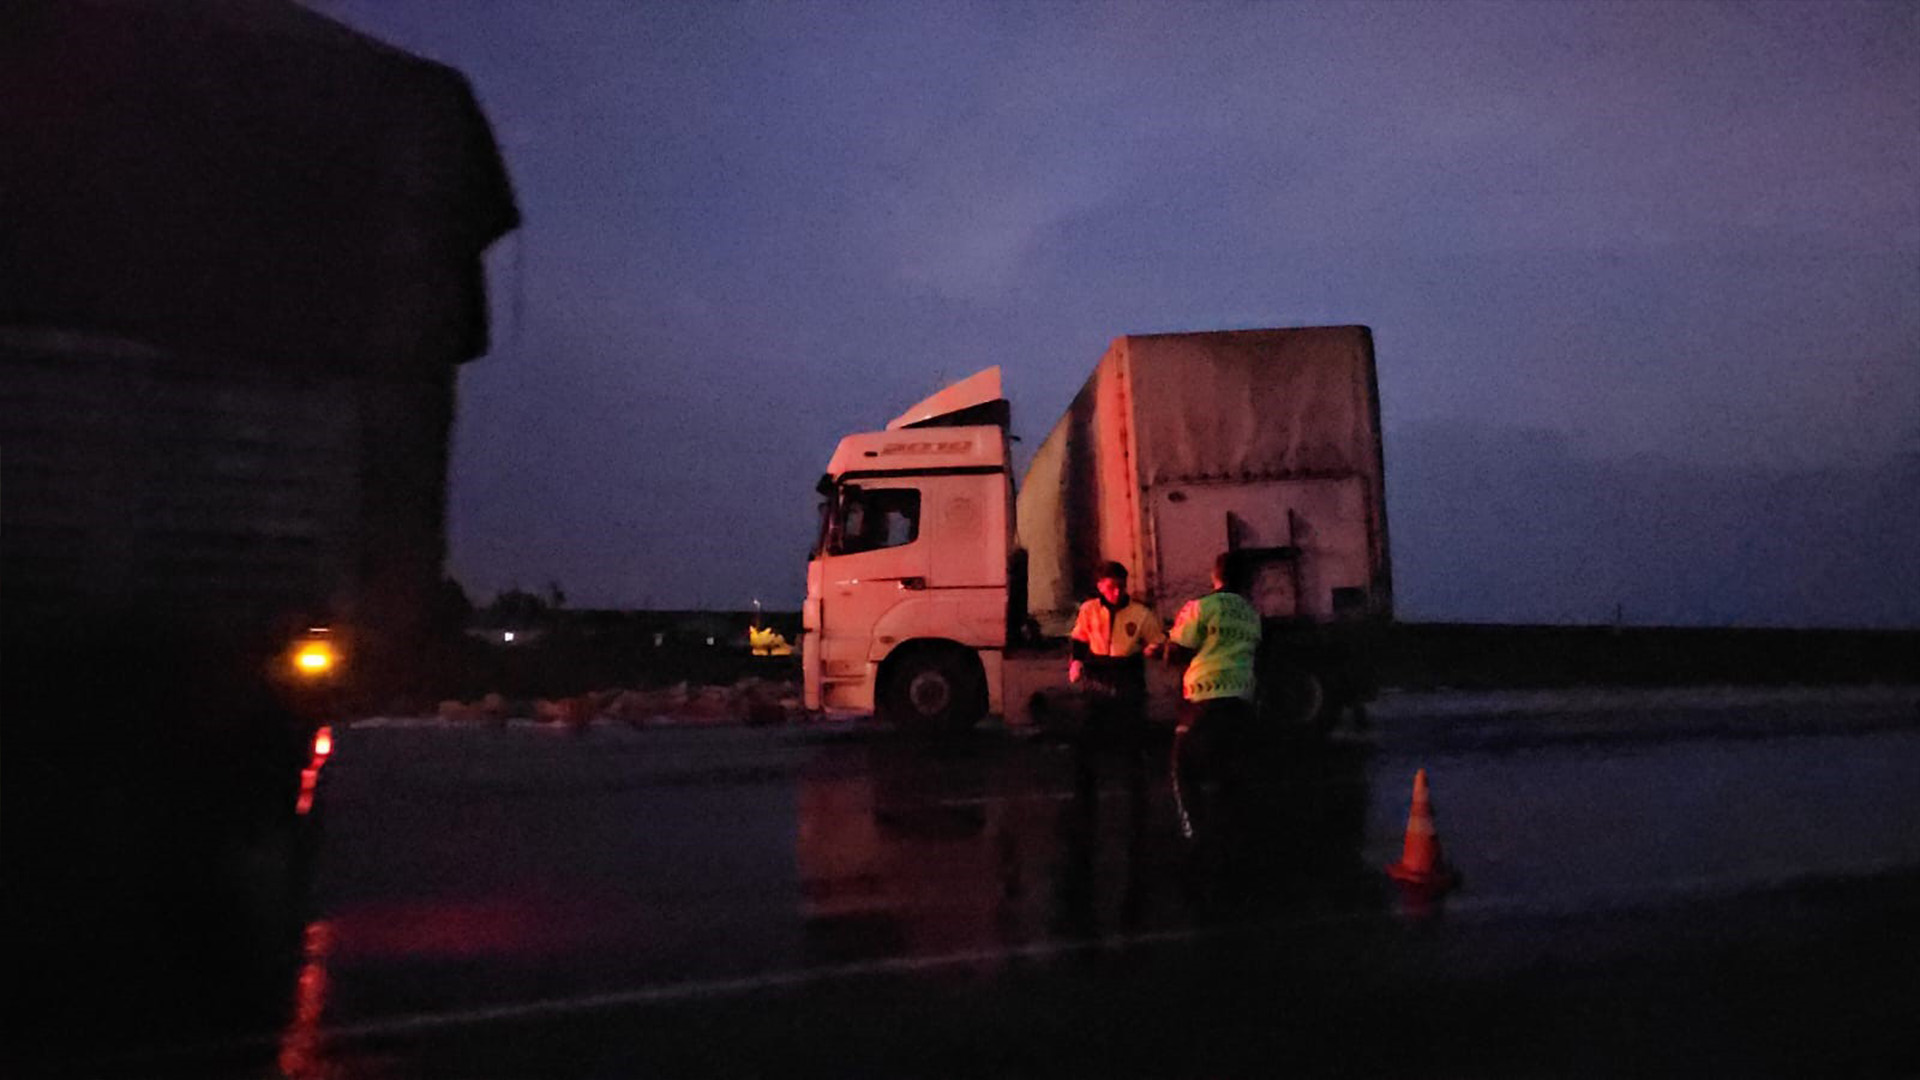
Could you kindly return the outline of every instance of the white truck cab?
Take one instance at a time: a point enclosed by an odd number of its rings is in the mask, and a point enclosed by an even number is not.
[[[915,405],[880,430],[842,438],[821,481],[821,526],[808,566],[802,649],[806,706],[830,713],[885,712],[909,724],[940,728],[970,725],[986,712],[999,710],[1000,666],[1009,631],[1008,579],[1014,533],[1006,403],[997,366],[974,375]]]

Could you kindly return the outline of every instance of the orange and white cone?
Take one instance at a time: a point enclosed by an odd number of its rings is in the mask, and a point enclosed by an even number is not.
[[[1408,823],[1405,835],[1402,860],[1387,868],[1387,874],[1406,888],[1430,896],[1436,896],[1447,891],[1457,884],[1458,876],[1444,860],[1432,810],[1426,773],[1423,768],[1416,773]]]

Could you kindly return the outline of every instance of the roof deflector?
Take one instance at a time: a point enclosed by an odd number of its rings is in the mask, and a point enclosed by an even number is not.
[[[951,385],[916,404],[888,423],[887,430],[920,427],[952,426],[956,423],[996,424],[1006,427],[1008,410],[1001,387],[1001,368],[993,366]]]

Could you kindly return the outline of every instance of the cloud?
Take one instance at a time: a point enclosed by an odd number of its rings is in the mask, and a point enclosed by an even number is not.
[[[1920,624],[1920,570],[1906,552],[1920,525],[1920,473],[1913,461],[1885,460],[1839,469],[1704,467],[1653,458],[1628,461],[1582,456],[1553,432],[1464,424],[1412,426],[1387,435],[1389,514],[1400,616],[1413,620],[1455,619],[1490,622],[1605,623],[1619,606],[1629,623],[1644,625],[1737,625],[1895,627]]]
[[[1901,442],[1920,399],[1920,10],[1907,3],[1051,3],[479,4],[448,20],[438,3],[336,3],[382,36],[466,69],[508,139],[508,162],[525,203],[523,317],[509,353],[469,369],[454,516],[464,548],[521,560],[558,552],[570,592],[685,597],[752,579],[755,592],[793,588],[813,477],[839,433],[889,416],[939,380],[1002,361],[1027,435],[1043,433],[1111,336],[1128,332],[1353,321],[1375,326],[1389,426],[1540,427],[1562,440],[1568,478],[1591,478],[1582,461],[1658,458],[1704,472],[1761,469],[1808,476],[1868,467]],[[1526,609],[1533,579],[1487,580],[1485,596],[1447,590],[1455,565],[1414,553],[1401,579],[1409,594],[1474,611]],[[711,526],[718,483],[730,525],[751,538],[689,550],[659,538]],[[669,436],[684,445],[674,469],[636,467]],[[1734,528],[1699,535],[1741,551]],[[522,421],[544,440],[491,432]],[[1499,558],[1532,559],[1522,534]],[[1605,516],[1619,507],[1598,501],[1565,507]]]

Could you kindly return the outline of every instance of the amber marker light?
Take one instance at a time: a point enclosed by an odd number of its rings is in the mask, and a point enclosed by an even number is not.
[[[294,643],[290,656],[292,669],[298,675],[310,680],[331,674],[341,666],[342,658],[334,643],[328,638],[326,628],[314,628]]]

